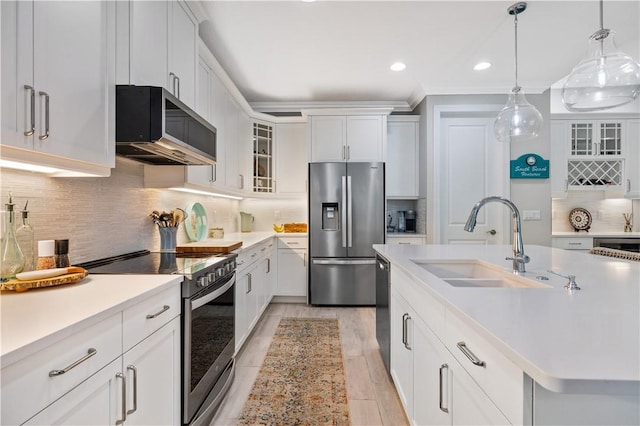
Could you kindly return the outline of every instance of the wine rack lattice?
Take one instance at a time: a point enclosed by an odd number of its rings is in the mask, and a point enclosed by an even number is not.
[[[576,186],[606,185],[617,186],[622,185],[623,175],[623,165],[622,160],[593,160],[589,161],[571,160],[568,163],[568,173],[569,185]]]

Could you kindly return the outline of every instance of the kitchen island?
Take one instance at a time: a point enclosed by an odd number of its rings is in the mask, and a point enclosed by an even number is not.
[[[431,417],[421,403],[412,404],[413,393],[427,394],[431,391],[438,395],[435,406],[440,414],[452,416],[454,424],[465,421],[456,418],[465,399],[456,395],[456,379],[447,387],[449,374],[459,379],[454,363],[472,378],[472,385],[481,389],[480,395],[497,410],[484,418],[490,423],[559,424],[638,424],[640,418],[640,263],[539,246],[525,246],[525,251],[532,258],[525,273],[516,279],[530,288],[481,287],[480,282],[472,280],[444,280],[443,275],[428,271],[429,263],[435,261],[454,262],[461,260],[494,267],[509,280],[511,263],[504,258],[511,255],[511,246],[432,245],[375,245],[374,249],[391,262],[391,372],[409,418],[416,423],[427,423]],[[447,362],[434,360],[434,389],[421,389],[430,385],[418,377],[425,366],[426,356],[434,353],[450,357]],[[547,271],[575,276],[580,290],[569,291],[563,287],[569,280]],[[422,352],[420,338],[438,347]],[[455,409],[447,410],[448,397],[456,401]],[[414,366],[411,379],[405,365],[412,362]],[[470,404],[480,406],[479,399],[470,398]],[[471,417],[468,421],[482,423],[481,417]],[[435,418],[437,422],[448,422],[452,419]],[[413,360],[404,352],[412,352]]]

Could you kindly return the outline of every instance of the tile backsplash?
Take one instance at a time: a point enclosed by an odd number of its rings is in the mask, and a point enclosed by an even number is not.
[[[552,228],[554,232],[570,232],[574,230],[569,221],[569,214],[572,209],[578,207],[584,208],[591,213],[592,219],[591,232],[623,232],[625,223],[623,213],[633,213],[634,217],[634,222],[633,231],[639,231],[638,227],[640,211],[638,209],[638,200],[634,200],[619,198],[605,198],[604,191],[570,191],[565,199],[554,199],[552,202]]]
[[[22,210],[25,202],[29,200],[30,221],[34,229],[36,240],[55,239],[70,239],[70,257],[73,264],[143,249],[157,250],[160,244],[159,232],[148,215],[153,210],[168,211],[177,207],[184,209],[193,202],[199,202],[206,208],[209,227],[220,226],[228,232],[237,232],[239,228],[238,219],[239,201],[156,189],[145,189],[143,183],[143,168],[141,164],[117,157],[116,167],[108,178],[52,178],[42,174],[0,168],[0,191],[2,210],[10,192],[13,196],[16,210]],[[178,231],[177,242],[181,243],[190,241],[182,225]]]

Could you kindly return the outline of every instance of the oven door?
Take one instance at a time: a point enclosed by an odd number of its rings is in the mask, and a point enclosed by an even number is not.
[[[235,319],[234,289],[236,276],[235,273],[224,282],[184,300],[183,323],[183,420],[185,424],[189,424],[233,358],[235,343],[234,339]]]

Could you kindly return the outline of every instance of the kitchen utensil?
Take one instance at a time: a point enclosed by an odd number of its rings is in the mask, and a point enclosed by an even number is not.
[[[62,268],[57,268],[38,270],[24,272],[16,274],[16,279],[23,281],[36,280],[54,277],[66,274],[75,270],[70,267],[64,267]]]
[[[186,216],[188,220],[185,223],[185,229],[191,241],[200,241],[206,238],[208,229],[206,212],[202,204],[195,202],[186,208]]]

